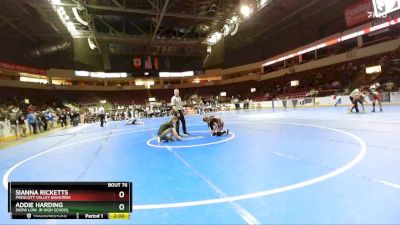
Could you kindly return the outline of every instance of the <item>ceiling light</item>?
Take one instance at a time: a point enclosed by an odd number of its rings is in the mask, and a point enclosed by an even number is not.
[[[59,4],[62,2],[59,0],[50,0],[50,3],[53,4]]]
[[[217,41],[221,39],[222,35],[220,32],[215,32],[215,36]]]
[[[249,6],[247,5],[243,5],[240,10],[240,11],[244,18],[246,18],[250,16],[251,12],[251,10]]]
[[[236,35],[237,31],[238,33],[239,23],[236,23],[234,26],[234,27],[231,33],[229,34],[232,36]]]
[[[49,0],[50,4],[54,5],[53,6],[54,11],[58,14],[58,16],[61,21],[66,27],[69,32],[73,38],[78,38],[81,33],[81,32],[77,30],[75,25],[74,23],[70,21],[70,17],[68,16],[66,11],[64,7],[59,5],[62,2],[59,0]]]
[[[211,44],[213,44],[217,43],[216,37],[214,34],[212,35],[208,38],[207,37],[207,42]]]
[[[231,20],[233,22],[237,22],[238,21],[238,17],[237,16],[233,16]]]
[[[61,17],[62,16],[65,14],[66,14],[64,7],[59,7],[58,6],[57,11]]]
[[[223,32],[224,36],[227,36],[230,32],[230,27],[226,25],[224,25]]]
[[[260,7],[262,7],[268,3],[270,1],[268,0],[260,0]]]

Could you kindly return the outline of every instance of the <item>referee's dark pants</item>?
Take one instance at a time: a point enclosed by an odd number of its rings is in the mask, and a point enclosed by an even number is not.
[[[178,110],[177,113],[178,118],[179,118],[176,123],[176,130],[179,136],[179,123],[180,125],[179,121],[182,121],[182,125],[184,134],[186,134],[187,133],[186,126],[185,118],[183,113],[182,110]]]
[[[354,100],[354,98],[350,96],[350,99],[357,113],[359,112],[358,105],[358,101],[356,100]]]
[[[103,127],[104,125],[105,118],[105,114],[100,114],[100,126]]]

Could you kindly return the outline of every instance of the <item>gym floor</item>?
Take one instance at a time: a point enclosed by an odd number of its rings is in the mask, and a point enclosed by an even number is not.
[[[0,151],[0,172],[3,184],[0,190],[0,224],[204,224],[400,224],[400,146],[398,142],[400,135],[400,106],[386,106],[383,113],[372,113],[348,114],[345,107],[327,108],[309,108],[281,110],[247,110],[217,113],[225,121],[225,125],[232,133],[222,137],[212,137],[199,116],[186,116],[190,136],[179,142],[157,144],[156,135],[159,125],[169,118],[144,119],[144,125],[125,126],[123,122],[110,122],[102,129],[97,123],[64,130]],[[134,209],[130,220],[122,221],[84,220],[11,220],[7,212],[7,191],[5,186],[8,181],[133,181]]]

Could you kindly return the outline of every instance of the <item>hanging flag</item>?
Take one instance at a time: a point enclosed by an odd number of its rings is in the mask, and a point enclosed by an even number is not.
[[[155,70],[159,70],[159,64],[158,57],[154,57],[153,61],[154,65],[154,68]]]
[[[135,57],[133,60],[133,62],[135,69],[141,69],[141,58],[139,57]]]
[[[151,71],[152,67],[151,56],[147,56],[146,60],[145,61],[145,69],[150,69]]]

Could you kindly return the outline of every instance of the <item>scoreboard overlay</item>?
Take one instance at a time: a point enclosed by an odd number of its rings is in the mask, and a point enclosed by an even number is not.
[[[8,211],[12,219],[129,219],[132,211],[132,182],[8,182]]]

